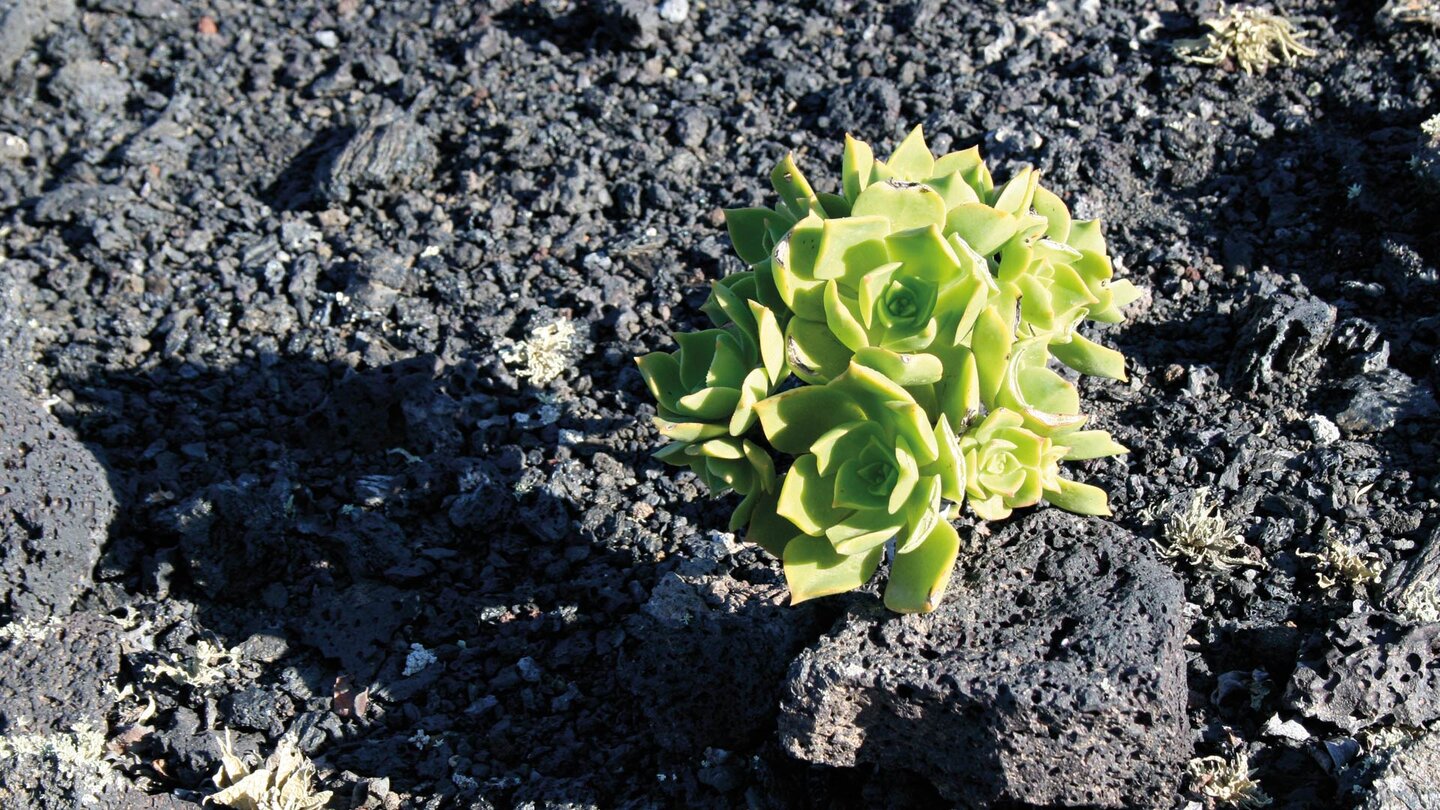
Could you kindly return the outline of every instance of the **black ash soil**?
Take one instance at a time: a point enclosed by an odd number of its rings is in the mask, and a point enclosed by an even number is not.
[[[1079,217],[1101,217],[1122,273],[1150,291],[1105,338],[1130,357],[1131,382],[1086,381],[1084,400],[1132,454],[1079,467],[1110,492],[1119,525],[1158,539],[1157,510],[1196,487],[1209,487],[1264,565],[1212,572],[1179,565],[1188,603],[1189,757],[1245,750],[1277,807],[1353,805],[1345,756],[1324,745],[1360,727],[1303,715],[1309,737],[1274,736],[1265,723],[1311,699],[1342,706],[1345,695],[1286,695],[1297,661],[1325,656],[1327,633],[1384,650],[1404,633],[1352,627],[1356,598],[1391,609],[1396,580],[1326,593],[1307,553],[1338,535],[1397,572],[1437,539],[1440,306],[1439,192],[1413,171],[1423,121],[1440,112],[1440,40],[1424,26],[1378,25],[1369,4],[1298,1],[1285,9],[1320,55],[1261,75],[1178,62],[1170,48],[1216,9],[1169,3],[716,2],[438,2],[214,3],[9,0],[0,6],[0,392],[42,415],[0,419],[55,441],[69,478],[45,486],[115,506],[106,533],[83,530],[90,517],[57,510],[59,557],[98,561],[73,610],[53,568],[29,581],[6,557],[7,618],[60,616],[76,638],[75,712],[40,716],[58,731],[86,717],[107,736],[119,781],[98,800],[106,807],[192,807],[210,790],[224,728],[240,750],[268,752],[286,735],[313,757],[337,807],[911,807],[941,802],[922,772],[806,766],[775,741],[781,686],[795,656],[827,632],[853,599],[786,608],[779,564],[723,533],[729,507],[709,501],[693,479],[653,461],[652,405],[631,360],[699,322],[708,282],[736,269],[719,209],[770,202],[768,170],[789,149],[814,180],[835,184],[846,130],[886,151],[919,122],[937,151],[979,144],[998,178],[1030,162]],[[539,385],[503,355],[558,320],[573,322],[578,338],[559,378]],[[1,698],[36,682],[37,658],[12,637],[0,658]],[[1440,718],[1439,687],[1418,690],[1406,718]],[[63,807],[73,786],[52,784],[32,806]],[[1440,650],[1416,647],[1423,677],[1436,682]],[[0,700],[9,736],[21,711]]]

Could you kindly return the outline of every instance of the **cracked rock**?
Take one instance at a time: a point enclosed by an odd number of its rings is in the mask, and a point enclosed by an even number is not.
[[[1153,806],[1157,797],[1172,795],[1186,752],[1183,592],[1174,575],[1149,557],[1138,538],[1110,523],[1046,509],[1011,523],[986,542],[991,548],[955,579],[942,607],[928,615],[897,616],[876,605],[852,610],[830,634],[800,656],[792,667],[782,702],[779,732],[790,754],[815,763],[846,767],[862,762],[910,770],[928,777],[946,798],[971,806],[1022,804],[1108,807]]]
[[[378,115],[352,137],[333,159],[321,165],[318,180],[321,193],[330,202],[349,200],[353,192],[368,188],[389,190],[423,184],[430,179],[439,157],[430,131],[407,113],[393,109]]]
[[[1251,395],[1270,392],[1285,385],[1303,383],[1318,370],[1320,354],[1329,340],[1336,321],[1336,309],[1318,298],[1301,298],[1281,293],[1257,295],[1250,307],[1246,323],[1242,330],[1229,366],[1229,377],[1238,390]]]
[[[1408,375],[1393,369],[1386,369],[1374,373],[1353,377],[1343,385],[1353,392],[1347,406],[1336,418],[1336,424],[1343,430],[1351,434],[1368,434],[1387,430],[1401,420],[1433,416],[1440,412],[1432,395],[1425,387],[1417,384]]]
[[[1287,690],[1284,703],[1306,716],[1334,724],[1351,733],[1379,724],[1395,723],[1420,727],[1440,717],[1440,623],[1405,625],[1382,613],[1349,616],[1339,621],[1333,631],[1304,651]]]

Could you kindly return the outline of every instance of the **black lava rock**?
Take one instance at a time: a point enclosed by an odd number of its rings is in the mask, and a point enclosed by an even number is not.
[[[897,616],[877,607],[852,610],[830,635],[802,654],[793,666],[782,703],[780,740],[793,755],[818,764],[843,767],[864,763],[910,770],[929,778],[946,797],[969,806],[1024,805],[1155,806],[1174,793],[1177,768],[1187,755],[1181,583],[1146,553],[1141,540],[1113,524],[1048,509],[1014,521],[989,540],[992,549],[953,582],[944,603],[931,615]],[[1084,778],[1055,779],[1055,773],[1084,774]]]
[[[88,587],[116,506],[104,469],[73,433],[31,399],[16,391],[14,378],[0,379],[0,542],[0,608],[14,618],[41,618],[68,613],[78,595]]]

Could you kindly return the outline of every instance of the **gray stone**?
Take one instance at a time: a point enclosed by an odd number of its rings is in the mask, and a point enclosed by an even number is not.
[[[957,574],[942,605],[932,614],[899,616],[875,604],[852,609],[831,634],[801,655],[793,666],[782,702],[779,735],[790,754],[815,763],[843,767],[863,763],[909,770],[930,779],[945,797],[972,807],[1018,804],[1111,807],[1157,806],[1174,794],[1176,777],[1190,748],[1186,738],[1183,591],[1173,573],[1152,559],[1141,540],[1113,524],[1048,508],[1014,521],[985,541],[989,549]]]
[[[406,112],[391,109],[376,116],[353,136],[334,158],[320,166],[318,179],[320,191],[326,200],[333,202],[349,200],[353,192],[368,188],[391,190],[423,184],[430,179],[439,157],[431,133]]]
[[[116,505],[103,468],[86,447],[48,411],[16,389],[13,377],[0,378],[0,612],[15,618],[42,618],[69,613],[78,595],[89,587]]]
[[[87,119],[105,115],[110,111],[123,105],[129,92],[128,83],[120,77],[117,70],[113,64],[96,60],[80,60],[63,65],[49,81],[49,89],[66,107]]]
[[[79,725],[98,730],[106,729],[106,713],[112,705],[110,688],[119,676],[120,660],[119,628],[114,620],[99,614],[78,612],[61,619],[18,621],[0,629],[0,657],[6,662],[0,669],[0,734],[66,732]]]
[[[1381,582],[1382,604],[1394,611],[1405,614],[1423,613],[1428,614],[1440,612],[1440,570],[1440,525],[1437,524],[1416,554],[1389,567],[1384,571]],[[1424,620],[1428,621],[1440,619],[1440,615],[1425,615]]]
[[[0,3],[0,81],[9,81],[15,65],[42,35],[48,26],[68,19],[75,14],[75,3],[71,0],[8,0]]]
[[[1379,724],[1422,726],[1440,717],[1440,623],[1407,625],[1384,613],[1353,615],[1340,620],[1330,633],[1306,646],[1284,696],[1286,705],[1306,716],[1333,724],[1351,733]]]
[[[1394,369],[1386,369],[1375,373],[1352,377],[1343,386],[1353,392],[1347,406],[1336,418],[1336,423],[1342,430],[1352,434],[1368,434],[1387,430],[1403,419],[1433,416],[1440,412],[1432,395],[1424,386],[1418,385],[1407,375]]]
[[[706,111],[698,107],[689,107],[679,113],[675,122],[676,134],[682,144],[691,148],[698,148],[704,140],[710,129],[710,118]]]
[[[1360,810],[1416,810],[1420,808],[1440,808],[1440,733],[1432,732],[1411,743],[1389,750],[1380,756],[1382,763],[1368,793],[1359,806]]]
[[[1261,292],[1254,297],[1228,369],[1229,380],[1241,393],[1252,394],[1268,393],[1284,386],[1305,383],[1318,370],[1320,354],[1328,342],[1336,321],[1336,309],[1329,304],[1314,297],[1300,298],[1287,294]]]
[[[278,690],[257,686],[253,686],[227,696],[222,703],[229,725],[236,728],[266,732],[277,738],[284,730],[284,721],[294,713],[294,706],[288,697]]]

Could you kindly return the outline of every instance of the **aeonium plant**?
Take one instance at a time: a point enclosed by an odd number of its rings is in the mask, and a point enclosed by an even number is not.
[[[669,442],[656,453],[665,462],[689,467],[713,494],[740,494],[729,525],[782,560],[793,603],[862,587],[888,558],[884,603],[897,612],[931,612],[943,597],[961,545],[952,522],[966,506],[981,520],[999,520],[1042,501],[1084,515],[1109,515],[1106,493],[1065,476],[1063,463],[1127,453],[1106,431],[1088,429],[1076,386],[1052,367],[1059,363],[1079,373],[1125,380],[1124,357],[1080,333],[1085,320],[1116,323],[1139,290],[1114,276],[1098,221],[1077,220],[1029,167],[997,187],[976,148],[933,156],[917,126],[886,161],[877,160],[868,145],[847,136],[837,192],[817,192],[789,155],[770,174],[779,201],[773,207],[726,210],[728,232],[747,269],[718,280],[703,308],[714,328],[676,335],[677,351],[648,353],[636,362],[658,404],[655,424]]]

